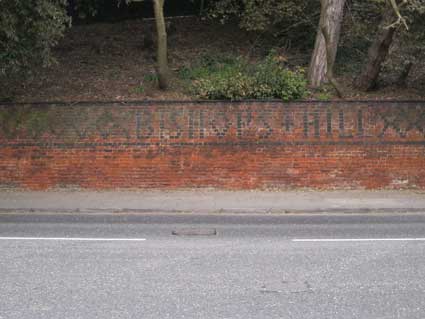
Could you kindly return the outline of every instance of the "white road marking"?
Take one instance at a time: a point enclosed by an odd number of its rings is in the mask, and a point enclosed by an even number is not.
[[[425,238],[333,238],[335,239],[327,238],[323,239],[292,239],[292,242],[369,242],[388,241],[425,241]]]
[[[140,241],[144,241],[147,239],[143,238],[93,238],[71,237],[0,237],[0,240],[17,240],[38,241],[136,241],[136,242]]]

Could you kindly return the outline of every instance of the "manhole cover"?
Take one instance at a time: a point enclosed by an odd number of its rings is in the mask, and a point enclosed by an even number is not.
[[[179,236],[213,236],[217,235],[217,232],[215,228],[183,228],[181,229],[176,229],[172,231],[172,235]]]

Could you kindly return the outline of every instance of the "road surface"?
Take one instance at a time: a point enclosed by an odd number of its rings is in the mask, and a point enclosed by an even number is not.
[[[355,318],[390,318],[423,319],[425,315],[425,214],[393,214],[342,215],[338,214],[302,215],[166,215],[81,215],[77,218],[73,215],[60,214],[28,215],[0,214],[0,319],[148,318],[300,318],[304,319]]]

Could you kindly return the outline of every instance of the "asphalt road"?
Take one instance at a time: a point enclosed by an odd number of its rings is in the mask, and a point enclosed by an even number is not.
[[[306,319],[337,318],[393,318],[424,319],[425,313],[425,214],[311,215],[212,215],[123,215],[119,216],[97,215],[49,215],[31,216],[4,214],[0,217],[0,318],[36,319],[41,318],[298,318]]]

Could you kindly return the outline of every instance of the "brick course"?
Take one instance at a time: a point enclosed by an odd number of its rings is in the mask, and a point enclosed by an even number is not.
[[[283,188],[307,187],[324,189],[343,188],[425,188],[425,102],[299,102],[293,103],[271,102],[149,102],[62,105],[58,104],[0,105],[0,186],[36,189],[73,186],[94,189],[127,188],[151,188],[168,189],[210,187],[226,189]]]

